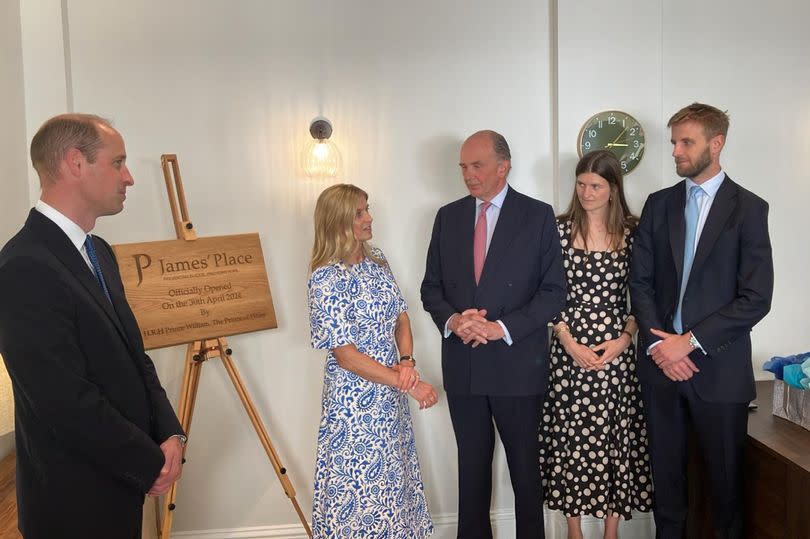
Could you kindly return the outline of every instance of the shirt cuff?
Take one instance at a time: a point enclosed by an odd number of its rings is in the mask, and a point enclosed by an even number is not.
[[[648,346],[646,351],[647,355],[651,355],[651,353],[652,349],[658,345],[663,341],[659,340],[649,345],[651,346]]]
[[[697,343],[697,347],[695,348],[699,348],[704,355],[708,355],[705,350],[700,343],[697,337],[694,333],[695,332],[691,332],[692,337],[693,337],[695,342]]]
[[[449,323],[454,317],[458,315],[458,313],[455,313],[449,317],[446,322],[444,328],[444,338],[448,338],[452,333],[452,332],[449,328]]]
[[[172,438],[177,438],[180,443],[182,447],[185,447],[187,442],[187,437],[184,435],[180,434],[176,434],[169,437]]]
[[[500,320],[496,320],[496,321],[501,327],[504,333],[503,340],[507,345],[511,346],[513,343],[511,336],[509,332],[504,323]]]

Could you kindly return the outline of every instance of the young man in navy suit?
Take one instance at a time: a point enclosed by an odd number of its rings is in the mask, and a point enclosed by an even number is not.
[[[676,171],[685,180],[648,196],[635,237],[630,283],[632,307],[639,325],[638,367],[648,425],[653,478],[656,537],[682,539],[687,513],[686,453],[688,432],[693,428],[707,465],[716,538],[741,538],[743,533],[743,462],[747,423],[747,403],[755,398],[750,331],[770,310],[774,276],[768,228],[768,203],[731,180],[720,167],[720,157],[729,127],[728,115],[714,107],[696,102],[678,111],[669,121]]]
[[[41,196],[22,229],[0,252],[0,348],[13,384],[16,420],[18,526],[25,539],[133,539],[140,538],[144,495],[163,495],[180,475],[185,436],[160,383],[150,358],[145,354],[138,325],[128,305],[113,253],[106,241],[89,234],[99,217],[122,212],[127,190],[134,182],[127,166],[123,137],[102,117],[68,113],[46,121],[31,141],[31,158],[41,180]]]
[[[542,497],[539,468],[539,429],[542,403],[548,380],[548,322],[561,311],[566,297],[560,244],[552,207],[516,191],[506,183],[511,164],[510,150],[504,137],[493,131],[479,131],[468,138],[461,147],[460,165],[463,178],[470,195],[440,208],[436,217],[421,289],[423,307],[430,313],[442,336],[442,363],[443,379],[458,450],[459,488],[459,539],[492,538],[489,516],[494,438],[493,418],[504,446],[514,491],[517,539],[544,538]]]

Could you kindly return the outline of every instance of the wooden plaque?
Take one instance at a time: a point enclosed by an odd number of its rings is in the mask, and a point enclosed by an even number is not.
[[[127,298],[138,322],[146,350],[277,327],[276,319],[259,236],[255,233],[249,234],[199,238],[193,241],[175,240],[113,245],[119,266]]]

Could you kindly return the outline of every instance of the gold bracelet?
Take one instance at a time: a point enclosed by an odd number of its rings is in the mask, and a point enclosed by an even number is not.
[[[569,333],[569,336],[571,334],[569,326],[565,323],[563,322],[561,327],[553,332],[553,336],[558,337],[558,339],[560,334],[565,332]]]

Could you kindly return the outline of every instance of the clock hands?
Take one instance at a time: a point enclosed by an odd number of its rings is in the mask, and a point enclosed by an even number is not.
[[[625,127],[614,140],[613,142],[608,144],[608,147],[616,146],[620,146],[617,142],[624,134],[627,130],[627,126],[625,126]]]
[[[615,143],[607,143],[606,146],[606,148],[617,147],[627,147],[628,145],[629,144]]]

